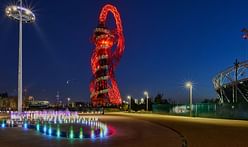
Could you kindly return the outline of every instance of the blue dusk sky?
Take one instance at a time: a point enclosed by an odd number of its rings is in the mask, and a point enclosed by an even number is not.
[[[25,24],[23,28],[23,87],[27,89],[27,94],[32,95],[38,99],[55,101],[56,92],[59,91],[62,99],[69,97],[74,101],[89,101],[89,84],[92,77],[90,63],[90,59],[94,46],[90,40],[94,30],[98,23],[98,18],[102,5],[109,3],[115,5],[121,14],[123,24],[125,39],[125,51],[115,72],[120,91],[124,99],[128,94],[140,99],[143,95],[143,91],[147,90],[153,98],[159,91],[166,97],[178,102],[187,102],[188,92],[183,83],[191,79],[194,83],[194,87],[193,91],[194,101],[200,101],[205,98],[214,98],[216,95],[212,83],[212,78],[219,72],[232,65],[236,58],[241,61],[246,60],[248,56],[248,41],[241,39],[241,29],[248,26],[248,0],[174,0],[114,0],[110,1],[104,0],[25,0],[25,6],[31,6],[38,20],[33,24]],[[17,95],[18,36],[18,23],[6,17],[3,11],[7,5],[12,4],[15,0],[0,0],[0,77],[0,92],[6,91],[11,95]],[[111,14],[108,21],[113,22]]]

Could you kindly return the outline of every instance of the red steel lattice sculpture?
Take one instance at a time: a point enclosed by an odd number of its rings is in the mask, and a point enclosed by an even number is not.
[[[114,74],[115,69],[120,60],[121,57],[124,51],[124,38],[121,19],[118,10],[113,6],[107,3],[102,9],[99,18],[99,22],[98,26],[95,30],[92,39],[96,47],[93,51],[91,59],[91,66],[93,75],[93,79],[90,84],[91,101],[94,106],[105,106],[109,104],[116,105],[121,105],[121,96],[117,84]],[[109,13],[113,14],[115,20],[116,28],[114,29],[110,29],[106,27],[106,23],[107,17]],[[113,47],[116,47],[113,51]]]

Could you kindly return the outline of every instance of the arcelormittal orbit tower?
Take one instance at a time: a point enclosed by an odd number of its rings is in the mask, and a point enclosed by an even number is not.
[[[114,74],[116,68],[124,51],[124,38],[122,24],[119,12],[113,5],[107,4],[102,9],[99,18],[99,22],[98,26],[95,30],[92,39],[95,45],[95,49],[93,51],[91,59],[91,65],[93,76],[90,86],[91,100],[93,106],[105,106],[109,104],[116,105],[121,105],[121,97]],[[116,26],[116,27],[111,29],[106,26],[107,17],[109,13],[113,14]]]

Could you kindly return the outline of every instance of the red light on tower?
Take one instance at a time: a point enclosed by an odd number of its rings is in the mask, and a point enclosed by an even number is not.
[[[93,75],[93,79],[90,84],[91,101],[94,106],[106,106],[107,104],[120,105],[121,103],[121,98],[120,94],[114,74],[115,69],[120,60],[121,57],[124,51],[124,38],[121,19],[118,10],[113,5],[107,4],[102,9],[99,18],[99,22],[98,26],[95,30],[92,39],[95,45],[95,49],[93,51],[91,58],[91,66]],[[109,29],[106,25],[106,20],[109,13],[113,14],[115,20],[116,28],[114,29]],[[116,47],[114,50],[111,48]]]
[[[240,31],[243,32],[242,38],[247,40],[248,38],[248,29],[244,28]]]

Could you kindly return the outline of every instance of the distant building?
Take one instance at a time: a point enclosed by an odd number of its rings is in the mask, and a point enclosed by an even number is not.
[[[16,96],[8,96],[8,94],[6,93],[0,93],[0,110],[4,111],[11,110],[17,110],[18,97]],[[48,108],[50,103],[48,102],[50,101],[35,101],[33,96],[25,96],[23,102],[23,109],[26,110],[30,109],[31,108]]]
[[[34,97],[33,96],[29,96],[27,97],[28,101],[34,101]]]
[[[17,97],[0,97],[0,110],[17,110]]]
[[[29,108],[48,108],[50,103],[49,101],[30,101],[29,104]]]
[[[80,111],[84,110],[87,106],[87,104],[83,102],[70,102],[69,105],[70,110],[75,110]]]

